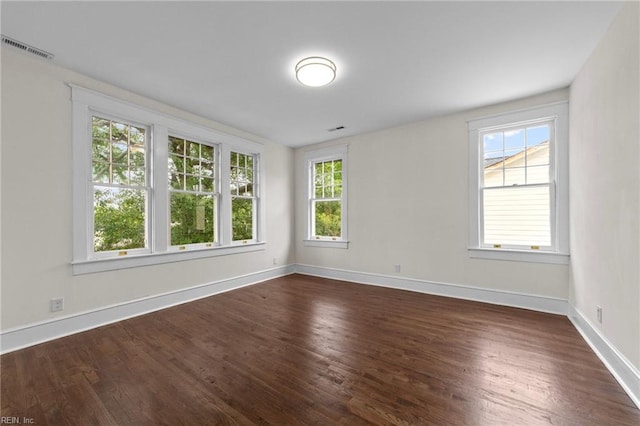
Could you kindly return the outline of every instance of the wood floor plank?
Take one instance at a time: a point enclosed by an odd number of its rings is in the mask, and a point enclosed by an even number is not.
[[[135,318],[4,355],[0,358],[2,401],[0,415],[33,418],[38,425],[144,425],[206,424],[431,425],[640,425],[640,412],[565,317],[506,307],[298,275],[291,275]]]

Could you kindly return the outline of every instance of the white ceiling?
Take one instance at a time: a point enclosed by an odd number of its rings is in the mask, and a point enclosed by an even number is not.
[[[1,30],[4,35],[53,53],[57,64],[160,101],[292,147],[370,131],[568,86],[620,9],[620,3],[567,1],[561,2],[149,2],[1,2]],[[339,70],[336,80],[325,88],[307,88],[296,82],[293,70],[297,60],[309,55],[324,55],[335,62]],[[345,130],[327,132],[336,126],[345,126]]]

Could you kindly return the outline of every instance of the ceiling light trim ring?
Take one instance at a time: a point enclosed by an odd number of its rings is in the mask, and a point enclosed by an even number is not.
[[[311,87],[319,87],[327,85],[335,80],[337,67],[334,62],[326,58],[318,56],[311,56],[303,59],[298,62],[295,67],[296,79],[303,85]]]

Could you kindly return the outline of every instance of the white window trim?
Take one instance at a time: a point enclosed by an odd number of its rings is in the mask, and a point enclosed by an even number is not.
[[[73,200],[73,250],[72,271],[73,275],[114,270],[261,250],[266,246],[265,224],[266,220],[264,183],[263,144],[251,141],[105,95],[70,83],[71,88],[72,112]],[[167,164],[168,146],[167,142],[169,133],[211,142],[222,151],[222,162],[219,166],[221,189],[229,186],[229,165],[228,154],[232,149],[255,155],[259,163],[257,179],[259,183],[257,195],[258,203],[256,210],[256,239],[241,245],[231,245],[231,229],[225,229],[226,223],[230,223],[230,196],[222,190],[220,196],[220,225],[219,244],[209,248],[203,248],[195,245],[187,250],[177,252],[171,249],[169,242],[169,209],[159,209],[159,205],[168,205]],[[92,218],[91,169],[91,115],[100,113],[138,123],[145,124],[151,131],[151,143],[148,147],[153,201],[150,211],[150,243],[151,253],[135,254],[118,257],[101,258],[92,255],[91,222]],[[223,157],[227,152],[226,163]]]
[[[306,228],[306,237],[303,241],[305,246],[318,247],[348,249],[349,242],[348,233],[348,145],[339,145],[306,152],[304,157],[307,177],[306,194],[305,192],[307,216]],[[314,239],[311,234],[313,217],[311,206],[311,196],[313,189],[313,175],[312,164],[316,162],[330,160],[338,160],[342,160],[342,188],[341,211],[341,228],[342,234],[340,239]]]
[[[468,122],[469,130],[469,216],[470,220],[469,229],[469,256],[473,258],[542,263],[569,264],[569,202],[568,198],[569,182],[568,158],[569,146],[569,113],[568,100],[541,106],[473,119]],[[481,178],[479,134],[484,130],[519,123],[524,123],[541,119],[554,119],[556,123],[556,131],[553,155],[555,163],[555,175],[551,184],[555,191],[555,212],[552,206],[552,218],[553,251],[517,250],[505,248],[485,248],[481,246],[480,236],[481,224],[481,211],[479,189]]]

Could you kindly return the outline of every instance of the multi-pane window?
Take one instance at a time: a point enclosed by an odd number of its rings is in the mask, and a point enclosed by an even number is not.
[[[93,115],[92,120],[92,176],[93,198],[93,252],[104,252],[117,251],[121,254],[126,254],[128,250],[144,249],[148,248],[148,207],[149,191],[147,183],[146,151],[147,139],[147,131],[146,127]]]
[[[174,136],[169,136],[168,170],[170,207],[170,245],[179,246],[182,250],[184,245],[201,243],[210,248],[216,240],[216,209],[215,148],[209,145]]]
[[[256,168],[256,162],[253,155],[236,152],[231,152],[230,167],[230,185],[232,220],[232,240],[244,242],[255,239],[256,197]]]
[[[261,156],[264,148],[261,144],[128,103],[71,84],[73,105],[73,274],[82,274],[254,251],[264,250],[265,205],[261,202],[262,178]]]
[[[470,207],[470,252],[471,257],[551,263],[568,263],[568,105],[565,101],[553,104],[478,119],[469,121]]]
[[[525,247],[535,249],[552,247],[551,198],[552,194],[550,168],[550,154],[554,145],[554,121],[543,121],[527,125],[481,132],[483,159],[483,167],[481,193],[483,215],[482,232],[483,244],[498,248],[504,246]]]
[[[311,201],[312,219],[312,229],[311,234],[313,238],[320,239],[324,238],[337,239],[342,237],[342,172],[343,170],[342,159],[330,159],[332,160],[318,161],[313,163],[312,168],[312,180],[313,184]]]

